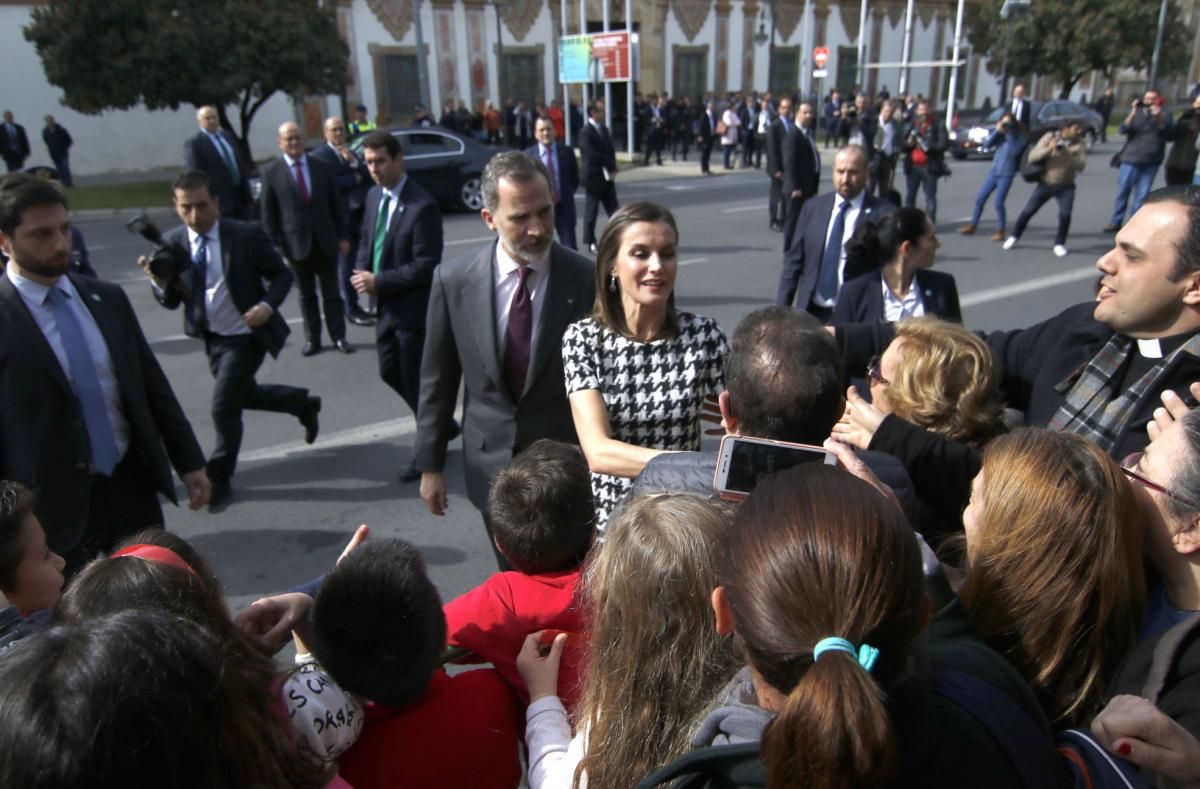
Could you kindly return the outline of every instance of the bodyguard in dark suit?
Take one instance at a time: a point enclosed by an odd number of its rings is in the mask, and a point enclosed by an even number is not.
[[[579,136],[579,146],[584,164],[583,182],[586,194],[583,239],[584,246],[594,252],[596,240],[595,227],[599,207],[602,203],[608,217],[619,208],[615,186],[617,166],[613,144],[608,128],[603,124],[604,106],[603,101],[595,101],[589,110],[589,117]]]
[[[816,117],[813,105],[808,102],[801,102],[797,107],[794,122],[783,140],[783,175],[782,190],[785,207],[783,230],[785,254],[791,247],[802,207],[818,191],[821,161],[816,141],[815,128]]]
[[[784,164],[783,159],[783,143],[793,124],[790,98],[784,96],[779,103],[778,115],[770,120],[767,129],[765,142],[767,163],[766,171],[769,178],[769,225],[772,230],[782,231],[785,214],[785,203],[783,197]]]
[[[555,216],[555,227],[560,244],[572,250],[576,250],[576,216],[574,195],[579,185],[579,173],[578,164],[573,150],[555,140],[553,124],[547,119],[538,119],[534,129],[539,143],[525,150],[526,155],[542,163],[547,169],[551,182]]]
[[[321,351],[321,306],[330,338],[341,353],[353,353],[353,348],[346,342],[344,307],[338,286],[337,255],[349,253],[349,245],[342,202],[335,185],[332,172],[325,164],[305,155],[300,127],[290,121],[280,126],[278,140],[281,156],[264,165],[262,173],[262,224],[272,241],[288,260],[296,274],[306,341],[301,352],[306,357]],[[319,280],[322,306],[318,305],[317,289]]]
[[[59,181],[66,187],[72,187],[73,183],[69,163],[69,151],[73,144],[73,139],[69,133],[64,127],[57,123],[53,116],[47,114],[42,134],[43,140],[49,152],[59,177]]]
[[[888,287],[881,272],[871,272],[847,281],[839,294],[831,324],[889,322],[886,313],[883,288]],[[952,322],[963,323],[958,293],[954,277],[948,273],[930,270],[922,270],[914,273],[911,286],[914,292],[920,294],[923,315],[935,316]]]
[[[164,522],[157,494],[176,502],[172,466],[184,482],[193,510],[207,503],[210,490],[202,452],[168,382],[147,343],[125,292],[118,286],[69,272],[71,255],[67,204],[58,188],[33,176],[13,175],[0,181],[0,244],[10,258],[0,284],[0,478],[21,482],[32,489],[37,499],[36,512],[46,532],[49,547],[67,559],[69,572],[127,535]]]
[[[13,115],[10,111],[5,111],[3,116],[4,122],[0,129],[0,154],[4,159],[9,173],[21,170],[31,151],[25,129],[22,125],[15,123]]]
[[[218,204],[203,173],[192,171],[179,176],[174,185],[174,205],[184,225],[165,234],[165,240],[186,250],[193,263],[187,277],[167,282],[152,277],[153,291],[158,302],[170,310],[184,304],[184,327],[186,335],[204,340],[214,383],[212,417],[218,437],[206,467],[213,486],[211,508],[216,512],[231,499],[231,483],[243,434],[242,413],[244,409],[285,413],[296,417],[306,429],[305,440],[311,444],[316,439],[321,398],[310,396],[307,389],[282,385],[259,385],[254,378],[267,353],[277,357],[290,331],[279,311],[294,278],[258,224],[220,218]],[[138,261],[149,274],[147,258]]]
[[[696,130],[697,144],[700,151],[701,174],[707,175],[711,174],[710,165],[711,154],[716,136],[716,128],[717,120],[715,102],[710,99],[706,103],[705,107],[696,120]]]
[[[1029,133],[1032,117],[1032,102],[1025,98],[1025,86],[1022,84],[1018,84],[1013,87],[1011,105],[1011,109],[1014,119],[1018,121],[1022,126],[1022,130],[1027,134]]]
[[[861,273],[847,267],[844,245],[859,223],[894,208],[890,203],[866,194],[867,164],[865,153],[859,146],[848,146],[839,150],[834,160],[833,173],[834,192],[820,195],[805,202],[799,216],[793,241],[785,257],[776,299],[776,304],[804,309],[827,323],[832,316],[842,283]]]
[[[403,153],[398,140],[390,133],[377,131],[368,135],[363,142],[363,156],[376,185],[368,192],[356,270],[351,282],[359,292],[373,296],[379,305],[376,332],[380,376],[405,402],[417,416],[421,365],[431,280],[443,253],[443,231],[440,211],[433,198],[405,174]],[[415,481],[421,475],[411,463],[399,476],[403,482]]]
[[[483,513],[492,478],[519,451],[542,437],[578,443],[565,389],[561,345],[567,325],[588,315],[594,302],[594,263],[552,241],[553,205],[545,167],[516,151],[496,155],[485,168],[483,220],[500,238],[475,253],[437,267],[433,279],[422,368],[416,461],[422,471],[421,496],[433,514],[443,515],[447,504],[444,470],[460,382],[464,389],[464,461],[468,499]]]
[[[197,120],[201,131],[184,143],[184,169],[188,171],[201,171],[209,177],[212,194],[218,199],[224,217],[250,219],[252,202],[249,184],[250,167],[243,154],[237,141],[231,134],[220,127],[219,116],[214,106],[203,106],[197,112]]]
[[[367,326],[374,324],[374,319],[360,306],[358,294],[350,282],[357,259],[366,196],[372,184],[371,175],[364,161],[346,143],[346,129],[341,117],[331,116],[324,123],[325,144],[310,152],[312,157],[325,163],[332,169],[346,220],[349,250],[346,254],[339,253],[338,264],[338,282],[348,320],[356,325]]]

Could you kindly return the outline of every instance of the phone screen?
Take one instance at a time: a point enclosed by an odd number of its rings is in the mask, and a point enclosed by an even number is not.
[[[726,481],[726,489],[732,491],[746,494],[750,493],[761,480],[768,476],[796,466],[811,463],[825,463],[826,452],[793,447],[755,443],[747,441],[735,441],[730,456]]]

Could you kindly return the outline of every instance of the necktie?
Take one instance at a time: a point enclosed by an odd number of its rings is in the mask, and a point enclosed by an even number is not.
[[[300,159],[296,159],[293,164],[295,174],[296,182],[302,198],[306,204],[310,199],[308,187],[305,180],[302,164]]]
[[[527,265],[520,265],[518,268],[519,282],[511,300],[505,336],[505,351],[504,355],[505,379],[514,400],[519,400],[523,392],[530,359],[530,350],[532,331],[532,303],[525,283],[531,270]]]
[[[193,317],[194,323],[202,330],[207,327],[206,310],[206,302],[208,255],[207,237],[201,234],[197,250],[193,258],[192,275]]]
[[[69,295],[53,286],[49,291],[47,298],[67,356],[76,394],[80,404],[92,452],[92,463],[100,473],[110,477],[119,460],[118,449],[113,428],[107,412],[106,404],[96,368],[82,328],[69,303]]]
[[[817,290],[817,297],[825,303],[835,301],[838,293],[839,267],[842,251],[845,226],[845,217],[850,204],[848,200],[843,200],[839,209],[834,217],[832,228],[824,253],[819,274]]]
[[[373,242],[373,273],[378,274],[382,262],[383,250],[388,224],[388,217],[391,198],[389,192],[384,191],[378,209]]]
[[[240,173],[236,163],[236,158],[227,141],[219,134],[212,134],[216,146],[231,175],[232,182],[236,186],[240,185]]]
[[[556,206],[558,202],[558,189],[556,169],[554,163],[554,150],[546,146],[544,150],[544,160],[550,176],[550,180],[552,195],[552,201]]]

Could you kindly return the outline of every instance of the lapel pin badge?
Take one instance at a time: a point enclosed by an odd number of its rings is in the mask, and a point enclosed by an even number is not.
[[[91,296],[91,297],[93,301],[100,302],[101,300],[100,296],[94,292]]]

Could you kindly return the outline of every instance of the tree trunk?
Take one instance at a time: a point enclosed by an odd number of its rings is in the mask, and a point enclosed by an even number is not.
[[[1059,98],[1065,100],[1069,99],[1071,90],[1074,86],[1083,76],[1083,72],[1076,72],[1068,76],[1064,75],[1061,83],[1062,87],[1059,94]]]

